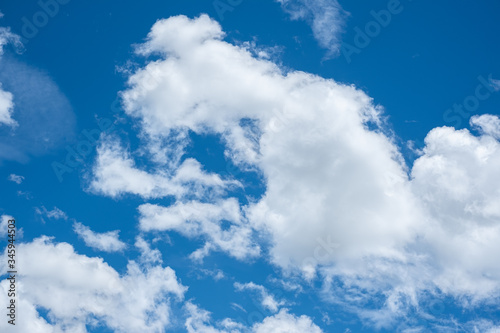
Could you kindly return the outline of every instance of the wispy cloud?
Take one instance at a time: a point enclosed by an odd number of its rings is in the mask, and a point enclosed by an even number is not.
[[[490,78],[490,84],[492,88],[496,91],[500,91],[500,80]]]
[[[252,282],[247,283],[243,284],[237,282],[233,284],[237,291],[243,291],[245,290],[257,292],[259,296],[261,304],[263,307],[273,312],[277,312],[281,306],[282,306],[286,303],[281,300],[276,300],[273,295],[270,294],[264,286],[258,285]]]
[[[341,35],[343,30],[348,13],[343,10],[337,0],[275,0],[280,3],[285,11],[290,14],[291,18],[295,20],[305,20],[311,27],[315,38],[320,46],[328,50],[327,57],[331,57],[337,55],[340,50]]]
[[[145,264],[151,264],[162,263],[162,257],[161,252],[157,249],[151,249],[150,245],[143,237],[139,236],[136,237],[135,247],[139,250],[141,255],[140,257],[140,261]]]
[[[56,207],[55,207],[51,210],[49,210],[44,206],[41,207],[37,207],[36,206],[35,211],[42,219],[45,223],[44,217],[51,219],[59,220],[60,219],[65,220],[69,219],[65,212]]]
[[[14,174],[11,174],[8,176],[8,180],[14,182],[18,184],[21,184],[23,182],[24,178],[23,176],[18,175]]]

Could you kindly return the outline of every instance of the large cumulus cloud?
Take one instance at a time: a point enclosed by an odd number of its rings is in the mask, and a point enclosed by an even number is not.
[[[500,276],[493,259],[498,253],[499,182],[498,117],[489,115],[472,118],[472,126],[479,130],[478,134],[446,127],[433,129],[428,135],[422,155],[411,169],[404,162],[391,132],[386,128],[383,110],[374,104],[369,96],[355,87],[303,72],[284,70],[264,57],[255,56],[250,46],[236,46],[223,40],[224,34],[216,22],[204,15],[194,19],[180,16],[158,21],[153,27],[146,41],[136,49],[139,54],[156,58],[130,76],[127,89],[122,94],[124,111],[141,124],[141,138],[148,147],[153,162],[162,167],[162,177],[151,176],[128,161],[125,168],[108,169],[123,162],[124,153],[116,154],[111,146],[102,144],[94,171],[96,175],[93,186],[105,194],[134,193],[146,197],[172,194],[177,202],[171,207],[140,206],[140,224],[150,230],[173,229],[185,235],[203,237],[210,242],[220,237],[224,214],[204,224],[185,211],[186,207],[213,207],[231,201],[230,179],[215,178],[220,189],[214,196],[202,195],[194,199],[175,194],[183,191],[164,190],[182,166],[180,157],[174,164],[158,157],[158,153],[175,151],[178,158],[185,152],[165,145],[165,150],[158,149],[158,142],[175,143],[184,148],[191,132],[218,135],[224,144],[226,157],[242,169],[258,171],[264,181],[265,191],[261,197],[240,204],[242,216],[232,221],[240,232],[227,237],[241,237],[245,241],[225,242],[225,251],[237,257],[256,254],[249,251],[242,253],[240,245],[268,238],[269,260],[289,274],[296,272],[308,279],[321,275],[325,284],[325,291],[348,303],[362,302],[376,294],[385,297],[385,316],[365,312],[360,315],[375,320],[389,321],[407,306],[417,307],[422,293],[439,291],[457,298],[478,301],[498,296]],[[121,174],[142,174],[146,182],[137,190],[127,182],[108,182],[106,175],[121,179]],[[200,173],[190,183],[202,185],[206,175]]]

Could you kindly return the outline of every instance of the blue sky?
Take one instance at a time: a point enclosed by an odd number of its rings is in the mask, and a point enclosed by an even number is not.
[[[496,259],[500,253],[500,124],[499,3],[494,1],[342,1],[330,0],[112,1],[85,3],[65,0],[19,1],[0,5],[0,231],[2,248],[6,247],[7,220],[15,218],[18,228],[18,322],[15,328],[4,320],[0,324],[1,332],[316,332],[499,332],[500,269]],[[5,252],[0,267],[2,278],[1,304],[8,303]]]

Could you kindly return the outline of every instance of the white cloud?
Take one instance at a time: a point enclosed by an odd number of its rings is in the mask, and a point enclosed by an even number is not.
[[[246,208],[246,213],[255,228],[269,231],[274,238],[272,253],[274,262],[282,266],[300,265],[314,253],[318,237],[331,234],[339,247],[336,254],[327,260],[341,259],[352,261],[370,254],[392,257],[400,256],[401,248],[415,236],[412,231],[420,220],[407,180],[405,168],[399,157],[397,148],[386,135],[366,129],[368,122],[381,123],[380,110],[373,106],[369,97],[355,88],[301,72],[284,73],[272,62],[252,57],[251,51],[220,41],[222,33],[218,24],[204,15],[193,21],[181,16],[159,21],[154,25],[146,43],[139,48],[142,54],[156,53],[172,55],[167,58],[149,63],[145,70],[140,70],[129,79],[130,88],[122,94],[126,112],[141,119],[143,130],[153,136],[164,135],[186,127],[196,132],[209,132],[220,134],[226,142],[226,155],[238,164],[254,165],[262,171],[267,182],[267,190],[263,199]],[[257,127],[257,144],[244,133],[249,131],[240,125],[240,119],[254,119]],[[151,76],[144,73],[154,73],[155,83],[150,85]]]
[[[188,302],[185,306],[187,311],[189,315],[185,322],[186,329],[188,333],[228,333],[225,331],[219,330],[214,327],[210,324],[210,313],[207,311],[200,308],[194,304]]]
[[[470,332],[478,333],[482,332],[489,333],[500,333],[500,326],[490,321],[484,320],[478,320],[476,321],[472,321],[467,323],[467,330],[468,328]]]
[[[500,141],[500,120],[497,116],[493,115],[486,114],[484,115],[471,117],[470,122],[471,126],[478,129],[481,134],[485,134],[490,136]]]
[[[21,48],[22,46],[21,40],[20,36],[14,33],[12,33],[10,28],[8,27],[0,27],[0,59],[4,52],[4,50],[3,50],[6,45],[11,44],[16,48]],[[1,15],[0,18],[2,17]]]
[[[31,193],[32,192],[27,191],[23,191],[19,190],[15,193],[20,197],[22,197],[26,199],[27,200],[31,200],[33,197]]]
[[[306,332],[311,333],[321,333],[323,332],[318,326],[314,324],[310,318],[304,315],[297,317],[291,314],[290,315],[286,309],[282,309],[279,313],[271,317],[265,318],[263,322],[258,324],[254,325],[253,330],[254,333],[302,333]]]
[[[438,286],[447,293],[458,295],[467,295],[473,298],[482,298],[495,297],[500,290],[500,270],[494,258],[500,251],[500,226],[498,222],[500,215],[500,179],[497,174],[500,167],[500,143],[495,139],[498,135],[496,127],[499,122],[498,117],[492,116],[473,117],[470,123],[480,127],[483,135],[475,137],[466,129],[458,130],[448,127],[435,128],[427,135],[425,142],[424,155],[415,161],[412,173],[412,185],[416,194],[422,199],[435,225],[427,230],[426,241],[433,257],[433,265],[439,267],[433,279]]]
[[[401,332],[408,333],[423,333],[431,331],[434,332],[456,332],[458,331],[474,333],[500,333],[500,326],[490,320],[478,319],[480,320],[473,320],[462,323],[457,321],[459,320],[453,318],[449,320],[443,320],[441,319],[437,320],[437,323],[430,323],[426,326],[421,326],[413,328],[404,330]]]
[[[241,325],[228,320],[222,323],[218,323],[216,324],[218,328],[215,328],[211,323],[210,313],[208,311],[201,309],[197,306],[188,301],[185,305],[186,310],[188,314],[188,318],[186,319],[185,326],[188,333],[239,333],[245,328]],[[228,331],[224,328],[229,328],[232,330]]]
[[[138,248],[141,254],[140,261],[145,264],[151,264],[162,263],[162,257],[161,252],[157,249],[151,249],[149,243],[140,236],[138,236],[137,235],[135,244],[136,248]]]
[[[56,243],[50,238],[44,236],[29,243],[18,244],[18,263],[17,289],[23,296],[17,298],[17,311],[23,315],[16,323],[16,328],[22,332],[47,333],[78,332],[85,333],[95,327],[104,326],[116,332],[168,332],[174,325],[172,304],[181,302],[187,289],[178,280],[173,270],[167,267],[149,265],[141,266],[129,260],[126,273],[121,275],[100,258],[89,257],[76,253],[69,243]],[[228,318],[212,324],[209,313],[188,301],[183,307],[187,314],[185,326],[188,333],[229,333],[322,332],[307,316],[296,317],[283,310],[272,317],[265,318],[263,322],[252,327],[247,327]],[[7,297],[8,281],[1,281],[0,303],[4,304],[8,301]],[[0,330],[8,332],[10,328],[5,320],[0,325]],[[6,263],[0,262],[0,274],[5,274],[7,270]],[[40,315],[40,308],[48,312],[49,322]],[[146,248],[142,245],[138,244],[140,248]]]
[[[414,235],[412,230],[420,220],[406,178],[405,168],[398,156],[397,147],[383,133],[367,130],[367,122],[381,123],[380,110],[373,106],[369,97],[355,88],[301,72],[284,73],[272,62],[254,58],[250,51],[221,41],[222,33],[218,24],[204,15],[193,21],[181,16],[159,21],[154,25],[146,43],[138,49],[144,54],[152,53],[169,54],[168,58],[152,62],[129,78],[130,88],[122,94],[126,112],[141,119],[144,131],[152,136],[170,133],[185,127],[197,132],[210,132],[220,134],[226,142],[227,156],[237,163],[254,165],[263,172],[266,180],[267,192],[261,200],[250,205],[245,210],[254,228],[268,232],[273,236],[272,260],[281,266],[299,266],[310,271],[310,264],[307,260],[312,257],[319,237],[330,234],[339,245],[337,252],[323,260],[327,263],[336,260],[351,264],[370,254],[392,258],[400,257],[402,248]],[[258,127],[257,144],[243,133],[247,130],[240,125],[240,119],[253,119]],[[156,219],[155,225],[169,224],[166,229],[181,225],[183,219],[171,217],[177,206],[171,207],[168,216],[160,221]],[[140,221],[143,228],[150,219]],[[150,73],[154,73],[154,85]]]
[[[371,98],[357,88],[302,72],[286,72],[270,61],[254,57],[249,46],[236,46],[222,40],[224,35],[217,23],[205,16],[190,20],[182,15],[155,23],[145,43],[138,47],[138,52],[146,56],[154,55],[156,59],[131,75],[128,82],[129,86],[122,94],[125,112],[141,123],[141,137],[167,141],[183,132],[181,147],[187,144],[189,131],[219,135],[225,145],[225,156],[243,168],[258,170],[265,184],[265,192],[261,198],[249,198],[249,204],[242,206],[221,194],[206,198],[206,202],[187,200],[181,196],[169,207],[147,204],[139,207],[141,230],[174,230],[188,237],[205,237],[207,245],[195,254],[195,258],[204,257],[213,246],[241,259],[255,248],[250,235],[256,231],[269,241],[269,260],[289,273],[298,272],[312,280],[319,272],[330,299],[357,310],[362,318],[379,326],[391,325],[408,310],[417,308],[423,293],[443,292],[460,300],[478,300],[499,296],[500,276],[494,259],[499,251],[499,195],[498,118],[491,116],[474,117],[471,124],[480,129],[481,136],[473,136],[466,130],[457,131],[446,127],[433,129],[427,137],[423,154],[410,170],[401,157],[391,133],[386,130],[381,108],[374,105]],[[149,173],[143,178],[148,187],[144,190],[127,190],[148,197],[159,191],[165,178],[153,178],[159,173]],[[383,309],[358,309],[373,297],[382,297]],[[225,231],[221,226],[220,220],[231,221],[231,228]],[[115,176],[111,173],[99,179],[100,184]],[[136,170],[132,157],[126,158],[129,167]],[[109,162],[125,160],[120,155]],[[174,165],[170,167],[173,175],[179,166]]]
[[[83,239],[86,245],[95,249],[107,252],[116,252],[124,250],[126,248],[126,244],[119,240],[119,231],[117,230],[104,233],[97,233],[93,231],[88,227],[78,222],[73,223],[73,228],[76,234]]]
[[[300,282],[303,282],[297,279],[290,279],[290,277],[289,276],[286,280],[282,279],[279,279],[275,277],[273,277],[268,280],[272,283],[279,286],[281,289],[292,292],[297,293],[301,293],[303,292],[303,288]]]
[[[8,178],[9,181],[16,182],[14,183],[21,184],[23,182],[24,178],[23,176],[18,175],[14,174],[10,174]]]
[[[160,332],[171,323],[171,314],[170,303],[182,299],[186,288],[179,283],[173,270],[168,267],[163,268],[159,266],[143,268],[131,260],[128,264],[126,273],[122,276],[100,258],[93,258],[75,253],[73,247],[66,243],[54,243],[46,236],[29,243],[18,244],[18,273],[17,287],[21,294],[18,312],[23,315],[16,325],[20,332],[87,332],[86,325],[93,326],[101,324],[116,332]],[[40,308],[47,310],[52,323],[47,323],[36,311]],[[6,291],[8,281],[4,280],[1,284],[3,290],[0,297],[2,305],[7,300]],[[0,324],[0,330],[4,331],[8,329],[6,321],[2,320]],[[0,273],[5,274],[7,270],[3,260],[0,264]]]
[[[55,207],[51,210],[47,210],[47,208],[43,206],[41,208],[37,207],[36,206],[35,211],[42,219],[45,223],[45,220],[42,218],[45,217],[52,219],[58,220],[61,219],[65,220],[69,219],[65,212],[56,207]]]
[[[17,121],[13,120],[11,116],[14,108],[13,97],[13,95],[9,92],[2,90],[2,86],[0,82],[0,124],[4,124],[9,126],[13,126],[17,125]]]
[[[136,167],[134,161],[128,152],[122,148],[118,142],[108,138],[104,138],[97,150],[98,155],[93,171],[94,177],[91,182],[90,189],[95,192],[113,197],[118,197],[126,193],[137,195],[147,198],[156,198],[168,196],[182,197],[188,194],[203,197],[210,189],[214,194],[220,191],[231,183],[222,180],[218,175],[204,173],[199,162],[191,158],[185,159],[180,165],[176,165],[173,176],[163,165],[153,173],[149,173]]]
[[[199,273],[199,277],[200,279],[206,277],[211,277],[213,280],[218,281],[226,278],[226,277],[223,271],[219,269],[213,269],[213,270],[201,268],[197,270],[197,273]]]
[[[206,237],[206,243],[205,248],[194,255],[194,259],[201,259],[209,252],[212,247],[225,252],[237,258],[242,259],[249,256],[254,256],[258,255],[260,251],[259,247],[252,243],[252,229],[242,223],[239,205],[236,199],[232,198],[212,204],[193,201],[182,203],[179,202],[172,206],[165,207],[149,204],[144,204],[139,207],[140,217],[139,221],[141,230],[146,231],[157,230],[161,230],[165,231],[170,230],[176,231],[189,238],[202,237]],[[231,225],[227,228],[223,228],[222,221],[228,221]]]
[[[243,284],[236,282],[234,285],[237,291],[242,291],[246,290],[255,291],[259,293],[260,300],[263,307],[273,312],[277,312],[281,306],[282,306],[286,303],[283,301],[278,301],[269,293],[265,287],[256,284],[252,282]]]
[[[297,20],[306,20],[311,27],[315,38],[321,47],[329,50],[329,56],[333,56],[337,54],[340,48],[341,36],[347,15],[337,0],[275,0],[280,3],[285,11],[290,14],[292,19]]]
[[[91,189],[97,192],[116,197],[123,193],[130,193],[140,195],[146,197],[156,197],[163,195],[171,194],[182,191],[182,188],[173,186],[166,178],[159,175],[152,175],[136,168],[133,161],[126,151],[121,148],[117,142],[103,142],[98,148],[98,156],[94,170],[95,179],[91,184]]]
[[[311,318],[304,315],[299,317],[288,313],[288,310],[283,309],[278,313],[273,316],[264,318],[263,322],[254,324],[252,327],[247,327],[241,324],[228,319],[223,320],[214,324],[211,323],[211,317],[209,312],[200,308],[193,304],[188,302],[186,305],[186,309],[189,315],[186,321],[186,328],[188,333],[306,333],[322,333],[323,331],[316,325],[312,322]]]

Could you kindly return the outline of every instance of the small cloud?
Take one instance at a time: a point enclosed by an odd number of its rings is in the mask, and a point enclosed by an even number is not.
[[[329,326],[330,325],[334,322],[333,321],[330,317],[327,312],[322,312],[322,320],[325,324]],[[343,333],[350,332],[348,329]]]
[[[259,294],[260,298],[261,305],[265,308],[273,312],[277,312],[280,306],[282,306],[286,303],[283,301],[278,301],[272,296],[274,295],[269,294],[266,288],[260,285],[258,285],[252,282],[243,284],[237,282],[233,285],[237,291],[242,291],[246,290],[255,291]]]
[[[18,184],[21,184],[25,178],[22,176],[14,174],[10,174],[8,178],[8,180],[14,182]]]
[[[191,253],[189,257],[190,259],[199,263],[203,262],[203,260],[210,252],[214,247],[213,246],[211,243],[207,242],[203,247],[196,250],[192,253]]]
[[[285,290],[292,292],[298,293],[302,293],[303,292],[303,288],[300,284],[275,278],[270,278],[270,282],[278,285]]]
[[[117,230],[104,233],[97,233],[93,231],[88,227],[76,221],[73,225],[73,229],[78,236],[83,239],[83,240],[87,246],[92,248],[106,252],[117,252],[122,250],[126,248],[126,244],[119,240],[119,231]]]
[[[209,270],[210,269],[205,269],[201,268],[203,269],[199,269],[199,273],[201,273],[199,277],[200,279],[206,277],[210,277],[214,279],[216,281],[218,281],[225,278],[226,277],[223,271],[219,269]]]
[[[326,1],[324,0],[315,0],[311,1],[303,0],[275,0],[280,3],[284,11],[288,13],[293,20],[304,20],[309,24],[313,32],[314,37],[322,48],[327,49],[328,53],[327,58],[339,54],[341,37],[347,16],[350,14],[343,10],[337,0]]]
[[[218,281],[219,280],[224,278],[225,276],[223,272],[224,271],[218,270],[216,270],[215,275],[213,275],[214,280]]]
[[[161,264],[162,262],[162,257],[161,252],[157,249],[152,250],[148,242],[141,237],[142,236],[137,236],[135,244],[134,244],[136,248],[140,251],[141,255],[139,260],[144,264],[153,264],[157,263]]]
[[[231,306],[234,310],[238,310],[237,309],[242,311],[243,312],[247,313],[247,311],[240,305],[236,303],[232,302],[231,305]]]
[[[316,325],[313,322],[308,316],[303,315],[299,317],[292,314],[288,313],[288,309],[281,309],[279,313],[278,313],[273,316],[264,318],[262,322],[255,324],[252,329],[252,332],[258,333],[277,332],[297,332],[320,333],[324,332]]]
[[[60,219],[67,220],[68,218],[65,212],[56,207],[55,206],[52,210],[48,210],[43,206],[39,208],[37,206],[35,209],[36,214],[40,215],[41,218],[44,223],[45,221],[43,217],[45,217],[51,219],[58,220]]]
[[[500,91],[500,80],[490,78],[490,86],[496,91]]]
[[[18,189],[17,194],[19,197],[23,197],[28,200],[31,200],[33,197],[31,193],[29,192],[27,192],[19,190]]]

